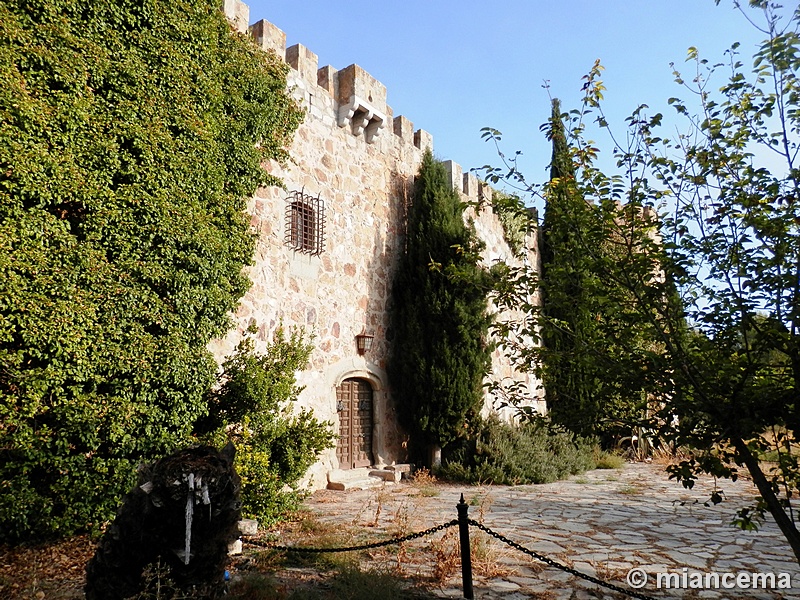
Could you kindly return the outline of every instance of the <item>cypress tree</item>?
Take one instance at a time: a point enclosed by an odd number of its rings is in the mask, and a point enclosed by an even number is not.
[[[591,242],[598,232],[591,206],[584,200],[576,185],[574,164],[567,141],[558,99],[553,99],[548,136],[552,143],[552,154],[541,238],[543,307],[541,320],[543,377],[550,413],[554,420],[581,434],[596,433],[601,410],[599,401],[602,382],[592,350],[596,333],[598,279],[595,275],[591,257],[586,251],[587,247],[602,245],[602,238]]]
[[[584,197],[566,136],[559,101],[554,98],[548,134],[553,148],[542,231],[542,263],[541,286],[543,301],[540,323],[543,348],[541,350],[542,376],[552,419],[581,435],[597,435],[607,442],[620,435],[629,435],[629,424],[639,419],[646,403],[649,371],[637,357],[646,349],[657,351],[658,343],[644,320],[636,316],[634,295],[613,282],[621,280],[620,272],[625,246],[620,223],[636,221],[633,213],[612,203],[592,203]]]
[[[445,167],[428,151],[424,157],[415,185],[412,203],[409,208],[405,251],[401,256],[393,287],[392,327],[394,333],[389,371],[401,422],[411,436],[411,451],[415,459],[426,459],[428,450],[436,446],[445,446],[464,433],[469,422],[480,410],[482,403],[482,381],[490,366],[490,351],[486,341],[490,321],[487,311],[488,275],[479,264],[481,246],[471,225],[465,224],[463,216],[464,205],[447,181]]]

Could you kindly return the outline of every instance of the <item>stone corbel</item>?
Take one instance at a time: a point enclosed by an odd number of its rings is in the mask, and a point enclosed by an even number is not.
[[[364,133],[365,137],[367,143],[372,143],[381,130],[385,125],[386,119],[384,115],[378,111],[368,102],[354,95],[348,103],[340,107],[338,117],[338,125],[343,128],[350,123],[354,135],[358,136]]]

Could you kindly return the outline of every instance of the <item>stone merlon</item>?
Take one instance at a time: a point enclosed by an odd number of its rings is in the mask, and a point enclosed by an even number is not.
[[[286,51],[286,62],[299,73],[302,78],[309,82],[318,83],[318,56],[300,43],[290,47]]]
[[[248,30],[249,16],[249,6],[240,0],[224,0],[224,12],[233,26],[235,30],[241,33],[246,33]]]

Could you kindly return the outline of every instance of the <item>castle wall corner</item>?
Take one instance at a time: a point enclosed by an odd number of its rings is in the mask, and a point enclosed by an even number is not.
[[[243,33],[247,33],[250,14],[250,10],[248,5],[240,0],[224,0],[223,10],[236,31]]]

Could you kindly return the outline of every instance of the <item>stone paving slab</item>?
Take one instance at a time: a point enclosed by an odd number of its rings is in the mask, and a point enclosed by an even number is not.
[[[629,464],[618,470],[597,470],[553,484],[516,486],[418,485],[403,483],[387,485],[378,490],[318,491],[304,503],[321,520],[368,528],[374,533],[386,532],[387,539],[398,531],[398,523],[410,534],[457,518],[456,506],[462,493],[470,506],[470,517],[510,539],[542,555],[629,590],[626,577],[630,568],[640,568],[649,574],[648,584],[639,591],[654,598],[765,599],[800,599],[800,568],[778,528],[770,520],[757,532],[744,532],[729,525],[737,509],[752,503],[757,491],[747,480],[717,482],[727,499],[719,505],[704,505],[716,483],[710,478],[701,478],[690,491],[669,480],[661,465]],[[497,548],[507,574],[493,577],[475,577],[475,597],[480,599],[535,598],[551,600],[571,600],[626,597],[539,562],[512,548]],[[792,589],[659,589],[655,584],[656,573],[686,574],[688,584],[693,573],[750,573],[756,571],[774,573],[778,584],[779,573],[789,573]],[[460,577],[453,576],[435,593],[442,598],[460,598]],[[484,535],[473,529],[471,536]],[[503,546],[496,539],[488,543]]]

